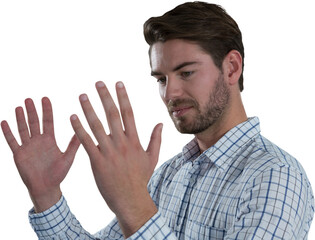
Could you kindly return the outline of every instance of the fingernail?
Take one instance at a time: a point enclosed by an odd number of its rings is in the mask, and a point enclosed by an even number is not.
[[[86,101],[88,98],[86,94],[81,94],[79,98],[81,101]]]
[[[121,82],[117,82],[117,87],[119,88],[123,88],[124,86],[124,84],[120,81]]]
[[[104,82],[100,81],[96,83],[96,87],[104,87],[105,86]]]
[[[163,122],[162,124],[161,122],[159,127],[161,132],[162,132],[163,128]]]
[[[77,118],[77,116],[75,114],[71,116],[70,119],[72,120],[76,120]]]
[[[26,104],[27,102],[30,103],[34,101],[30,98],[26,98],[25,101]]]

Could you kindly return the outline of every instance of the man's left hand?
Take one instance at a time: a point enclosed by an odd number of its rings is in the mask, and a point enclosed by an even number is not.
[[[110,132],[110,134],[106,133],[101,122],[97,116],[86,94],[80,95],[80,102],[88,123],[99,145],[96,145],[90,136],[84,129],[76,115],[71,115],[71,122],[74,130],[88,154],[89,155],[92,169],[98,189],[111,210],[115,213],[125,237],[129,237],[151,218],[158,211],[147,190],[147,185],[157,163],[161,144],[161,138],[162,124],[157,124],[153,131],[147,150],[143,149],[140,143],[137,132],[133,112],[127,94],[126,90],[122,82],[116,83],[116,89],[120,110],[120,114],[107,88],[103,82],[97,82],[96,87],[105,111]]]

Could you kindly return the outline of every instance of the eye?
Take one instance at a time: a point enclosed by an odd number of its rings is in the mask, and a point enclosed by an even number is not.
[[[180,74],[182,78],[187,78],[191,76],[194,72],[192,71],[184,71],[186,72],[181,72],[181,74]]]
[[[161,77],[157,79],[157,81],[158,83],[163,85],[164,84],[166,83],[166,77]]]

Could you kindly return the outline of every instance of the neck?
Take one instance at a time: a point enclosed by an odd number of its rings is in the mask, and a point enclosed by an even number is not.
[[[230,130],[239,124],[247,120],[247,116],[243,105],[242,103],[237,105],[239,106],[229,106],[219,119],[212,125],[207,129],[201,133],[195,134],[196,139],[198,143],[200,150],[201,154],[203,152],[212,146]]]

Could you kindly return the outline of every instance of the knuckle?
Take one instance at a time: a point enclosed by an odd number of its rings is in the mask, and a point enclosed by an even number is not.
[[[120,115],[116,107],[110,107],[108,110],[108,114],[111,119],[120,119]]]
[[[93,132],[100,130],[103,126],[102,125],[100,121],[98,120],[94,120],[90,123],[90,127]]]
[[[78,136],[80,140],[81,143],[86,146],[90,141],[90,136],[84,131],[83,131],[79,133]]]
[[[120,144],[120,146],[119,150],[122,155],[125,156],[128,154],[128,146],[125,144]]]
[[[142,146],[139,141],[134,141],[134,149],[139,150],[137,151],[142,151],[143,150]]]
[[[115,161],[115,160],[117,157],[117,153],[111,148],[107,149],[106,150],[106,155],[107,159],[111,161]]]
[[[133,112],[131,108],[126,108],[128,109],[124,109],[122,112],[123,115],[128,118],[133,118],[134,114],[133,116]]]
[[[116,136],[113,143],[111,150],[109,150],[109,153],[111,153],[116,156],[118,155],[123,156],[127,156],[127,153],[128,155],[130,145],[123,136]]]
[[[131,138],[130,141],[129,141],[127,146],[131,148],[132,148],[133,151],[138,152],[142,150],[142,146],[137,137],[133,137],[135,138]]]

